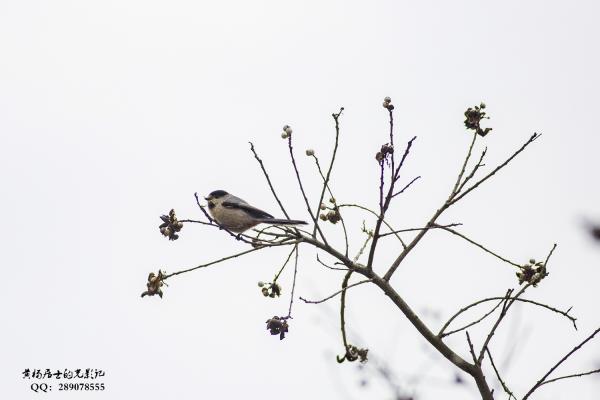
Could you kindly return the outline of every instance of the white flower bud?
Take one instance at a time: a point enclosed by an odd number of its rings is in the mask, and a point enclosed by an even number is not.
[[[391,98],[388,96],[384,98],[384,102],[390,103],[391,102]]]
[[[285,132],[284,131],[281,135],[281,136],[283,139],[287,139],[289,135]]]
[[[291,127],[287,126],[287,128],[283,131],[289,135],[293,134],[292,133],[292,131]]]

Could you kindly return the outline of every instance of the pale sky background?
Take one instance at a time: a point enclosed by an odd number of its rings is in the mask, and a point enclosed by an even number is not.
[[[390,301],[375,289],[363,285],[348,293],[349,341],[369,347],[372,360],[361,372],[356,364],[337,365],[334,355],[343,352],[338,327],[338,298],[321,306],[295,302],[289,335],[282,342],[265,331],[266,318],[287,313],[292,269],[284,272],[282,299],[264,299],[256,282],[271,279],[287,254],[286,249],[273,249],[171,279],[163,297],[140,298],[148,273],[162,267],[169,272],[203,263],[247,248],[215,230],[185,225],[179,240],[171,243],[158,233],[159,216],[174,207],[181,218],[201,218],[192,195],[223,188],[279,216],[278,210],[246,142],[253,140],[293,218],[307,218],[280,135],[283,124],[292,125],[298,161],[314,203],[319,181],[312,161],[302,153],[312,147],[325,163],[334,135],[331,113],[344,106],[340,153],[331,184],[339,201],[377,206],[377,167],[374,154],[387,139],[387,112],[380,105],[386,95],[394,99],[398,144],[418,135],[406,168],[404,182],[419,174],[423,179],[393,204],[388,219],[398,228],[421,226],[447,196],[470,141],[462,123],[465,108],[486,101],[494,130],[481,142],[488,146],[488,168],[502,161],[535,131],[544,135],[510,166],[442,218],[440,222],[462,222],[461,231],[514,260],[543,259],[555,241],[559,246],[549,266],[550,277],[526,296],[565,309],[572,305],[580,331],[551,312],[518,306],[491,343],[507,383],[521,396],[562,356],[599,325],[600,246],[593,244],[582,228],[585,218],[600,221],[598,95],[600,88],[600,8],[595,1],[410,1],[59,1],[0,1],[0,169],[2,223],[2,252],[0,397],[14,399],[199,399],[266,398],[391,399],[392,393],[373,368],[385,361],[398,385],[418,399],[477,399],[470,376],[462,386],[453,385],[454,367],[432,351]],[[517,283],[512,269],[457,238],[435,231],[406,260],[392,280],[400,293],[434,330],[457,309],[481,297],[500,295]],[[106,370],[105,392],[78,394],[58,393],[33,395],[20,373],[26,368],[100,368]],[[316,264],[314,249],[302,246],[296,294],[316,299],[338,290],[342,276]],[[588,377],[542,388],[535,399],[598,399],[600,379]],[[599,338],[557,370],[557,376],[599,367]],[[363,238],[359,230],[363,219],[372,227],[374,220],[359,212],[347,213],[355,252]],[[383,271],[399,250],[390,240],[379,255],[376,270]],[[468,355],[463,334],[447,341],[461,354]],[[472,330],[476,344],[483,341],[485,329]],[[491,369],[486,376],[504,399]],[[339,226],[326,227],[339,244]]]

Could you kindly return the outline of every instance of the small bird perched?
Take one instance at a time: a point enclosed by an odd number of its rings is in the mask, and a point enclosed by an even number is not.
[[[205,199],[207,201],[209,211],[214,220],[222,227],[232,232],[241,233],[259,224],[263,223],[277,225],[295,225],[308,224],[303,220],[277,219],[264,211],[250,205],[245,201],[223,190],[215,190],[208,195]]]

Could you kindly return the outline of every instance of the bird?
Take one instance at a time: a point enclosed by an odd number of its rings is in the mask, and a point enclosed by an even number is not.
[[[303,225],[308,223],[302,220],[280,219],[276,219],[270,214],[249,204],[244,200],[231,194],[224,190],[214,190],[205,199],[208,205],[208,209],[212,217],[219,226],[235,233],[241,233],[259,224],[263,223],[277,225]]]

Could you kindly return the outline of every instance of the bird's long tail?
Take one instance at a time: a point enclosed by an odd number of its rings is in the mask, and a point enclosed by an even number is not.
[[[261,220],[262,223],[277,225],[305,225],[308,223],[307,222],[299,220],[281,219],[270,218],[266,218]]]

